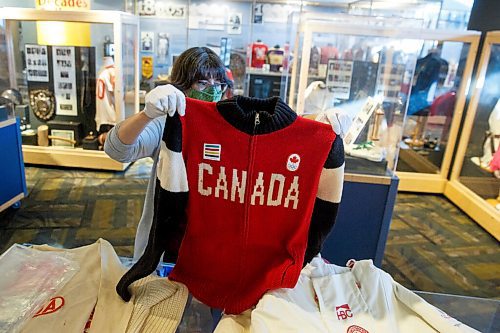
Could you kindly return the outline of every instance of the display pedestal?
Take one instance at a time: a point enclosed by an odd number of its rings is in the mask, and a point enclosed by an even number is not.
[[[123,171],[128,167],[130,163],[126,163],[118,162],[110,158],[104,151],[90,150],[85,150],[81,148],[44,147],[38,146],[23,145],[23,154],[25,163],[41,165],[60,166],[78,168],[98,169],[103,170]]]
[[[350,174],[346,174],[341,202],[336,222],[331,233],[325,242],[321,253],[324,258],[337,265],[344,266],[349,259],[372,259],[376,266],[381,266],[395,202],[399,180],[396,176],[390,177],[374,177]]]
[[[2,180],[0,183],[0,212],[17,203],[27,195],[23,157],[21,153],[21,137],[19,128],[20,124],[19,120],[15,118],[11,118],[4,121],[0,121],[0,151],[2,155],[2,162],[0,165],[0,172],[2,175]]]

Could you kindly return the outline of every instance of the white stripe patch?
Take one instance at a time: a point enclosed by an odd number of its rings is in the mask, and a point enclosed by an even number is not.
[[[157,169],[157,177],[160,181],[161,187],[168,191],[177,193],[180,192],[188,192],[187,174],[183,158],[182,153],[174,152],[167,148],[165,142],[161,140],[161,144]]]
[[[318,190],[317,197],[323,200],[335,203],[340,203],[343,188],[344,176],[344,172],[345,162],[340,167],[332,169],[327,169],[323,168],[320,178]]]

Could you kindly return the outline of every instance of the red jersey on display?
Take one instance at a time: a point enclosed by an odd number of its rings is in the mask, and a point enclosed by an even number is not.
[[[251,67],[258,68],[262,68],[266,61],[266,58],[268,50],[268,46],[261,42],[256,42],[252,44],[251,51]]]

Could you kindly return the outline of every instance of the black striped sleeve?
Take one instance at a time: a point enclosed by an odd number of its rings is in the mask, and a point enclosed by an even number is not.
[[[333,143],[328,156],[321,173],[319,185],[312,216],[309,230],[307,247],[304,259],[304,265],[310,262],[321,250],[323,243],[332,229],[335,222],[342,194],[344,175],[344,151],[343,140],[337,135]]]
[[[164,261],[173,262],[177,260],[178,253],[185,230],[186,224],[185,209],[187,205],[188,193],[187,173],[182,153],[182,126],[179,115],[175,113],[174,117],[167,117],[165,128],[162,139],[157,167],[156,182],[154,201],[154,214],[147,245],[142,256],[121,279],[116,287],[117,293],[127,302],[131,296],[127,288],[130,284],[152,273],[156,268],[164,253]]]

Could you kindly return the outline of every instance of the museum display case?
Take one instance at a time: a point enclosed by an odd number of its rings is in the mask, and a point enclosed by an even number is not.
[[[500,32],[496,31],[487,33],[481,53],[476,80],[471,92],[471,96],[463,126],[449,182],[447,183],[444,194],[495,238],[500,241],[500,153],[498,149],[500,141],[500,87],[498,83],[500,78]]]
[[[389,176],[397,172],[400,181],[398,190],[443,193],[447,179],[465,102],[480,34],[474,31],[450,31],[422,29],[422,21],[357,16],[335,15],[330,17],[304,14],[297,34],[293,72],[290,78],[291,84],[289,100],[299,114],[314,114],[324,112],[346,114],[353,124],[345,134],[347,158],[346,170],[353,173],[380,176]]]
[[[372,17],[358,17],[343,15],[326,16],[305,14],[301,16],[295,39],[294,56],[288,101],[298,114],[311,116],[324,112],[337,114],[351,121],[352,125],[345,129],[344,140],[346,155],[346,172],[377,177],[391,177],[395,172],[409,92],[418,54],[424,44],[420,36],[421,30],[410,26],[419,25],[419,21],[411,21],[404,23],[394,19],[384,19]],[[403,24],[396,29],[397,24]]]
[[[425,43],[419,52],[409,97],[407,112],[396,171],[400,180],[399,191],[405,191],[435,193],[443,193],[448,177],[463,115],[480,36],[479,32],[471,31],[461,31],[451,32],[441,37],[432,31],[426,31],[421,37]]]
[[[5,65],[9,70],[9,87],[21,93],[22,101],[16,107],[16,114],[21,120],[24,163],[113,170],[124,170],[129,164],[114,161],[101,150],[102,142],[100,134],[104,133],[117,122],[137,112],[139,108],[138,54],[139,20],[136,16],[123,12],[109,11],[58,11],[17,8],[2,8],[0,19],[4,22],[7,50],[7,61]],[[78,24],[78,34],[71,33],[73,24]]]
[[[399,179],[395,174],[399,145],[402,135],[409,90],[418,52],[424,43],[417,35],[421,22],[413,20],[385,19],[373,17],[357,17],[346,15],[305,14],[289,18],[294,41],[292,65],[287,96],[287,102],[299,115],[318,120],[327,117],[336,117],[343,125],[339,133],[344,138],[345,162],[344,188],[336,224],[323,249],[324,256],[333,263],[342,264],[350,258],[362,259],[371,258],[377,266],[381,264],[397,191]],[[358,230],[372,230],[369,236],[360,234]],[[352,251],[354,243],[356,250]]]

